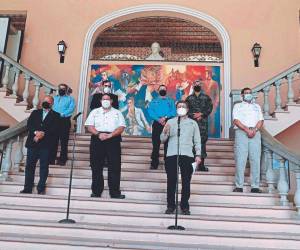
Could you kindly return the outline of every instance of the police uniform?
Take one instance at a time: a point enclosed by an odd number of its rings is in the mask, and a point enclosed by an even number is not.
[[[91,135],[90,152],[90,161],[92,172],[92,193],[97,196],[101,196],[104,188],[103,168],[104,164],[104,159],[107,158],[108,164],[108,182],[110,197],[115,197],[121,195],[120,188],[121,164],[121,136],[116,136],[103,141],[99,139],[98,135]],[[111,133],[116,129],[120,127],[126,127],[124,117],[120,111],[111,107],[109,111],[105,111],[102,107],[95,109],[91,111],[85,123],[85,126],[94,126],[97,131],[103,133]]]
[[[208,117],[212,111],[213,107],[212,101],[210,97],[203,93],[201,93],[197,96],[195,93],[189,96],[188,96],[186,100],[189,106],[189,110],[188,114],[190,118],[194,119],[197,123],[199,127],[201,139],[201,158],[203,159],[207,157],[206,148],[206,143],[208,139]],[[199,121],[193,118],[193,113],[197,113],[198,112],[202,112],[202,116],[200,120]]]
[[[237,188],[243,188],[244,180],[244,173],[248,156],[249,154],[249,158],[251,169],[251,188],[259,188],[260,176],[260,169],[261,147],[261,135],[258,130],[253,138],[248,138],[247,133],[235,126],[235,144],[234,149],[236,165],[236,169],[235,184]],[[233,110],[233,120],[238,120],[245,126],[249,128],[255,128],[258,122],[264,120],[263,115],[261,109],[259,105],[254,103],[241,102],[234,105]]]

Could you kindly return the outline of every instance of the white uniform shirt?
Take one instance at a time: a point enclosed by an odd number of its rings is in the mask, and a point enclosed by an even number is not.
[[[252,103],[248,103],[243,101],[243,102],[235,104],[233,108],[233,120],[238,120],[244,125],[248,127],[255,127],[256,125],[259,121],[264,120],[261,108],[258,104]],[[234,129],[238,128],[239,127],[235,126]]]
[[[91,111],[85,123],[85,126],[94,126],[97,131],[106,132],[112,132],[119,127],[126,127],[125,123],[125,119],[120,111],[111,107],[111,108],[108,112],[104,112],[104,109],[101,107],[95,109]]]

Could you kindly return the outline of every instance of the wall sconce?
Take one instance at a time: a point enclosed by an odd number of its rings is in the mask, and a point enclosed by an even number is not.
[[[65,52],[67,47],[65,42],[62,40],[57,44],[58,48],[58,52],[60,55],[60,63],[64,63]]]
[[[259,67],[259,63],[258,59],[259,59],[262,47],[261,46],[259,43],[255,43],[252,48],[251,50],[254,58],[254,65],[255,67]]]

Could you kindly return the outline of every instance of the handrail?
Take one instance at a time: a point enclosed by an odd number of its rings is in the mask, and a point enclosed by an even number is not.
[[[27,118],[13,127],[7,129],[0,132],[0,144],[8,140],[26,132],[27,130],[27,122],[28,118]]]
[[[271,135],[267,130],[263,128],[261,131],[262,141],[263,146],[265,146],[268,148],[274,153],[279,156],[287,160],[295,165],[300,167],[300,154],[297,154],[292,152],[283,144]]]
[[[27,74],[32,78],[37,80],[44,86],[50,89],[52,89],[57,90],[58,88],[59,87],[55,86],[47,81],[43,79],[36,74],[32,72],[32,71],[21,65],[17,62],[15,61],[11,58],[0,52],[0,58],[4,59],[6,61],[11,64],[18,69],[23,72]]]

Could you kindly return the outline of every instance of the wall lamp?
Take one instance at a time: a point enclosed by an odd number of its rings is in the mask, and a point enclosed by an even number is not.
[[[60,63],[64,63],[65,52],[67,47],[65,42],[62,40],[57,44],[58,48],[58,52],[60,55]]]
[[[254,65],[255,67],[259,67],[259,62],[258,60],[260,56],[262,47],[261,46],[259,43],[255,43],[252,48],[251,50],[254,58]]]

